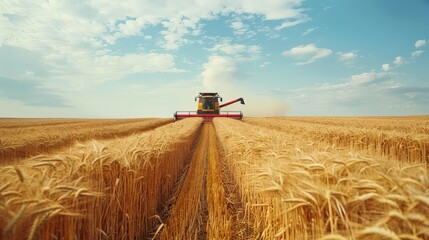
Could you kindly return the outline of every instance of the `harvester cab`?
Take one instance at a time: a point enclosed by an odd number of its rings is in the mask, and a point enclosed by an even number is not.
[[[174,115],[174,120],[178,120],[191,117],[203,117],[204,121],[211,122],[213,118],[218,117],[226,117],[236,119],[243,119],[243,115],[241,111],[220,111],[221,108],[232,104],[238,102],[245,105],[243,98],[239,98],[237,99],[220,105],[219,102],[222,102],[222,97],[220,97],[218,93],[199,93],[198,97],[194,97],[196,102],[198,99],[198,104],[197,111],[177,111]]]

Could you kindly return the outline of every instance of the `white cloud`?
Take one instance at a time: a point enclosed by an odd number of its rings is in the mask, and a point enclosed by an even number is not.
[[[344,83],[333,84],[327,83],[323,84],[320,88],[322,90],[326,90],[345,89],[343,90],[352,89],[358,87],[366,86],[370,84],[385,80],[394,75],[390,72],[378,72],[373,71],[369,72],[366,72],[349,77]]]
[[[209,51],[217,53],[221,53],[233,56],[237,58],[241,58],[242,59],[247,57],[248,58],[254,59],[259,58],[259,56],[261,52],[261,47],[256,45],[233,44],[232,44],[230,39],[224,39],[219,43],[215,44],[214,47],[210,48]]]
[[[93,0],[83,1],[52,1],[34,2],[21,0],[3,2],[0,11],[0,46],[5,45],[28,50],[40,56],[43,66],[50,66],[45,70],[50,76],[42,76],[52,80],[57,79],[74,79],[70,81],[78,79],[112,79],[116,77],[121,78],[130,73],[129,69],[135,69],[131,72],[142,71],[178,71],[174,64],[174,56],[161,54],[151,55],[146,52],[140,52],[135,55],[126,55],[122,53],[115,46],[115,54],[110,51],[111,45],[118,43],[118,39],[134,36],[144,35],[145,28],[157,26],[163,28],[160,32],[162,38],[158,45],[167,50],[176,50],[186,44],[193,42],[189,36],[200,35],[203,27],[201,20],[210,20],[221,14],[227,14],[231,13],[257,15],[264,20],[296,20],[306,17],[301,7],[302,0],[276,0],[267,2],[242,0],[221,2],[215,1],[200,1],[186,0],[178,2],[174,0],[168,0],[160,2],[147,0],[122,2]],[[260,46],[245,46],[247,53],[257,55],[260,51]],[[92,71],[92,67],[99,68],[103,66],[112,67],[105,72],[114,71],[111,75],[105,74],[101,71]],[[238,30],[247,26],[236,21],[232,26]],[[224,47],[225,51],[240,51],[241,46],[233,46],[231,50]],[[155,61],[156,65],[137,56],[144,56]],[[103,59],[109,59],[119,64],[113,66]],[[140,66],[142,61],[153,68]],[[141,36],[145,39],[150,39],[150,36]],[[38,78],[36,70],[33,74]],[[138,47],[135,51],[143,49]]]
[[[209,57],[208,62],[203,65],[203,71],[201,74],[204,86],[211,90],[215,90],[219,88],[224,88],[228,85],[237,80],[237,76],[236,76],[239,72],[236,64],[232,57],[219,56],[215,55]]]
[[[161,33],[164,37],[164,41],[161,44],[162,47],[168,50],[175,50],[189,42],[190,41],[183,36],[193,33],[198,35],[199,31],[197,30],[203,26],[199,23],[200,19],[196,17],[190,18],[172,18],[168,20],[162,22],[163,26],[168,30],[161,31]]]
[[[248,52],[252,54],[260,54],[261,50],[260,46],[255,45],[252,45],[248,46]]]
[[[65,66],[59,66],[57,58],[53,58],[50,62],[51,66],[51,74],[58,80],[66,80],[82,87],[107,81],[121,79],[129,74],[145,72],[175,72],[182,71],[175,68],[174,57],[173,55],[169,54],[147,53],[149,54],[138,54],[115,55],[106,55],[96,56],[89,54],[82,54],[78,57],[81,59],[77,62],[73,62],[78,56],[72,56],[68,59],[64,59],[69,63]]]
[[[259,65],[259,67],[263,68],[264,67],[272,63],[268,61],[265,61],[265,62]]]
[[[405,61],[403,57],[399,56],[397,56],[393,61],[393,63],[397,66],[399,66],[405,63]]]
[[[6,9],[22,17],[19,21],[12,19],[4,18],[0,11],[0,25],[2,29],[0,33],[0,43],[20,49],[26,49],[37,55],[43,64],[45,75],[41,76],[35,72],[34,78],[43,80],[44,84],[55,82],[55,86],[89,85],[122,78],[129,74],[141,72],[160,72],[179,71],[175,67],[173,55],[169,54],[148,53],[140,52],[132,54],[111,53],[107,46],[115,43],[118,38],[141,34],[142,27],[149,22],[153,22],[150,18],[138,17],[121,21],[104,16],[103,7],[94,10],[93,6],[99,4],[96,2],[89,4],[81,2],[68,2],[46,1],[40,4],[26,1],[17,1],[13,4],[8,1]],[[18,31],[12,29],[23,29]]]
[[[21,37],[17,38],[15,29],[26,29],[26,34],[33,37],[42,35],[46,37],[55,37],[50,34],[44,34],[50,27],[57,28],[51,33],[58,33],[59,29],[62,37],[75,33],[83,39],[87,38],[109,44],[114,44],[118,38],[140,34],[142,29],[148,25],[155,25],[162,22],[165,27],[163,46],[167,49],[176,49],[189,41],[182,40],[189,34],[199,34],[199,20],[204,19],[211,19],[217,14],[225,14],[233,12],[254,14],[262,16],[266,20],[288,20],[283,24],[290,25],[286,22],[302,22],[306,17],[301,7],[303,0],[288,0],[282,1],[278,0],[265,2],[254,0],[222,1],[199,1],[187,0],[178,2],[174,0],[169,0],[160,2],[147,0],[127,2],[106,1],[92,0],[87,2],[77,1],[62,2],[52,1],[46,1],[41,4],[18,0],[4,3],[7,15],[11,12],[24,20],[19,23],[10,24],[11,20],[4,15],[0,14],[0,24],[2,31],[0,35],[0,45],[7,39],[15,39],[22,41]],[[51,27],[46,23],[54,23]],[[237,22],[234,27],[240,27]],[[34,31],[27,31],[30,29],[34,27]],[[73,31],[68,31],[74,27]],[[54,12],[60,14],[52,14]]]
[[[349,62],[354,60],[354,58],[355,60],[357,56],[358,55],[352,52],[337,52],[336,54],[338,57],[339,61],[344,62]]]
[[[247,46],[242,44],[236,44],[218,43],[220,44],[216,44],[211,50],[212,51],[219,51],[227,54],[234,55],[240,53],[246,52],[247,48]]]
[[[305,16],[302,12],[301,5],[304,0],[275,0],[271,1],[249,0],[238,0],[236,1],[232,0],[224,3],[227,7],[225,8],[236,8],[248,13],[252,13],[264,15],[267,20],[297,19]]]
[[[91,47],[101,47],[103,44],[103,40],[96,37],[104,35],[105,27],[102,23],[88,19],[79,12],[74,12],[69,9],[65,9],[61,4],[52,2],[44,2],[40,4],[31,2],[19,2],[15,4],[6,3],[6,8],[15,15],[20,17],[20,20],[2,17],[0,21],[0,25],[2,29],[0,33],[0,43],[33,51],[42,51],[46,52],[57,51],[64,51],[68,48],[75,48],[84,46]],[[7,12],[0,12],[0,17],[1,15]],[[14,29],[22,29],[22,31],[17,31]],[[52,12],[58,12],[58,14],[52,14]]]
[[[302,35],[302,36],[306,36],[315,30],[317,29],[314,28],[309,28],[311,29],[307,29]]]
[[[145,23],[145,21],[141,18],[137,18],[139,19],[131,20],[126,20],[125,23],[121,23],[118,27],[123,36],[128,36],[139,35],[141,30]]]
[[[289,20],[284,22],[280,25],[274,28],[277,30],[279,30],[290,27],[307,22],[308,20],[308,18],[300,18],[298,19],[289,21],[291,20]]]
[[[145,19],[146,24],[155,24],[162,22],[166,29],[163,32],[164,40],[160,43],[166,50],[175,50],[190,42],[187,38],[188,35],[198,35],[201,30],[199,23],[200,19],[213,19],[217,14],[240,13],[254,14],[262,16],[264,20],[286,20],[283,25],[294,25],[307,21],[308,17],[303,12],[301,5],[304,0],[276,0],[267,2],[256,0],[238,0],[234,1],[230,0],[224,1],[199,1],[187,0],[178,2],[174,0],[169,0],[160,2],[154,1],[145,0],[129,2],[123,4],[114,1],[108,2],[95,1],[91,4],[97,9],[100,9],[103,18],[107,18],[109,23],[117,21],[119,19],[125,19],[129,16]],[[187,24],[186,21],[179,21],[176,19],[188,19],[192,21],[197,18],[196,26],[182,26]],[[237,28],[244,27],[237,31],[236,34],[244,34],[246,28],[237,23],[233,27]],[[106,38],[111,41],[111,36]]]
[[[389,72],[377,72],[373,71],[371,72],[367,72],[355,75],[352,75],[349,80],[349,83],[352,85],[358,85],[370,82],[377,80],[382,79],[388,76],[390,76],[393,74]]]
[[[389,71],[390,69],[390,64],[387,63],[382,65],[382,70],[385,71]]]
[[[287,57],[291,57],[298,61],[297,64],[300,65],[308,64],[313,62],[319,59],[327,57],[331,55],[332,54],[332,50],[331,49],[323,48],[319,48],[314,44],[309,44],[307,45],[300,45],[289,50],[283,52],[282,55]]]
[[[303,23],[309,20],[308,16],[302,12],[304,11],[301,7],[303,0],[275,0],[271,1],[249,0],[231,0],[223,3],[228,12],[234,9],[242,12],[251,13],[264,16],[265,20],[285,20],[281,25],[276,27],[277,30]]]
[[[413,52],[412,53],[412,57],[415,58],[419,57],[423,52],[422,50],[418,50]]]
[[[236,21],[232,22],[230,26],[234,30],[234,34],[241,35],[242,35],[246,32],[246,28],[242,21]]]
[[[415,44],[416,49],[417,48],[420,48],[426,45],[426,40],[417,40]]]
[[[246,39],[253,37],[256,33],[255,31],[251,30],[249,26],[242,21],[245,20],[251,20],[253,17],[253,15],[245,16],[240,16],[242,15],[235,17],[235,19],[231,22],[230,27],[232,28],[234,35],[237,35],[242,37],[243,38],[248,38]]]
[[[231,23],[231,27],[235,30],[240,30],[244,28],[244,26],[243,22],[239,21],[235,21]]]

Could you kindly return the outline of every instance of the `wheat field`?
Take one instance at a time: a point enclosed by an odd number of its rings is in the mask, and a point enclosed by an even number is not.
[[[246,118],[242,121],[216,117],[212,123],[197,118],[174,121],[167,119],[0,119],[0,240],[13,239],[324,239],[429,239],[429,116],[411,116],[407,117],[362,117],[358,118],[310,117]]]

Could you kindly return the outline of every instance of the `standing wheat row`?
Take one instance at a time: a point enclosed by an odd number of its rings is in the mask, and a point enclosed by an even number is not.
[[[77,141],[85,141],[93,139],[101,140],[122,137],[152,129],[171,122],[171,119],[131,119],[109,120],[92,120],[73,122],[61,122],[57,124],[53,124],[21,127],[22,126],[12,127],[2,126],[0,120],[0,164],[5,165],[10,163],[13,164],[16,160],[40,154],[45,154],[57,150],[62,147],[66,147],[71,145]],[[44,120],[48,123],[51,121]]]
[[[326,239],[342,239],[346,236],[352,239],[429,239],[429,191],[429,175],[424,165],[407,163],[360,155],[355,152],[347,153],[323,144],[313,144],[305,133],[288,134],[228,119],[215,119],[214,124],[229,168],[233,173],[240,190],[242,201],[246,206],[247,221],[251,222],[260,239],[315,239],[324,237]]]
[[[8,166],[0,168],[0,239],[50,239],[54,238],[65,239],[140,239],[148,235],[158,221],[155,216],[161,207],[163,201],[170,196],[190,154],[195,138],[202,123],[201,119],[187,119],[146,132],[125,138],[73,146],[70,150],[47,156],[39,156],[26,160],[20,165]]]
[[[245,122],[260,126],[281,131],[290,134],[306,135],[308,139],[314,142],[323,142],[328,143],[336,147],[346,147],[355,150],[363,150],[369,153],[378,155],[383,157],[397,159],[402,161],[429,164],[429,138],[428,134],[417,134],[414,132],[407,132],[391,130],[376,130],[378,127],[366,128],[361,128],[349,126],[327,125],[320,123],[323,120],[320,120],[316,123],[296,121],[288,118],[274,119],[249,119]],[[382,119],[379,124],[383,124]]]
[[[425,134],[429,134],[429,116],[398,116],[394,117],[390,116],[383,117],[287,117],[265,118],[267,119],[279,121],[290,121],[302,123],[316,124],[324,126],[332,126],[352,128],[358,128],[365,131],[366,130],[391,131],[406,133]]]

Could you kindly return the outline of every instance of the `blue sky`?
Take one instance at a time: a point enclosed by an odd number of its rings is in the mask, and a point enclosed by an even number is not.
[[[62,1],[56,0],[34,1],[7,0],[0,2],[0,117],[83,117],[106,118],[149,117],[171,117],[175,110],[195,110],[194,97],[201,91],[217,91],[227,100],[242,97],[246,100],[246,105],[229,106],[224,110],[242,110],[246,116],[356,116],[379,115],[412,115],[429,114],[429,0],[358,0],[327,0],[323,1],[285,0],[233,0],[211,1],[200,0],[130,1],[108,1],[98,0],[76,1]]]

